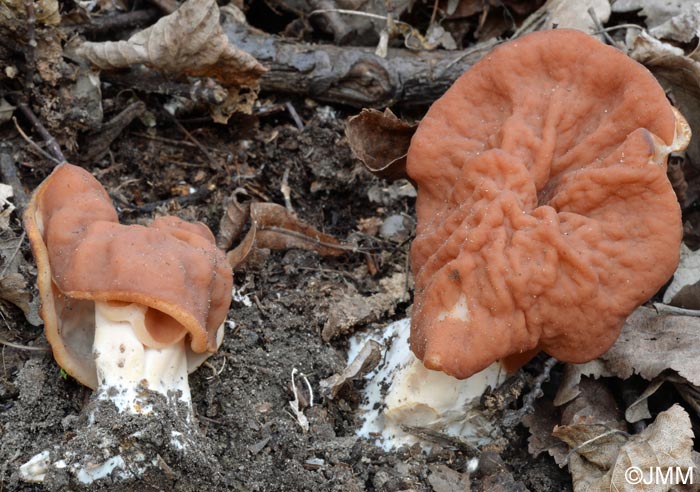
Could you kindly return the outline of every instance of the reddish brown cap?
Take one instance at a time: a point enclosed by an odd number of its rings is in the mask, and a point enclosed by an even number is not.
[[[188,335],[192,351],[200,353],[217,350],[216,333],[226,317],[231,299],[232,273],[223,253],[216,248],[213,235],[205,225],[189,223],[175,217],[158,217],[149,227],[119,224],[116,212],[106,191],[90,173],[77,166],[62,164],[36,190],[23,218],[36,260],[45,331],[57,361],[71,375],[87,386],[96,387],[96,378],[92,350],[94,330],[94,301],[106,301],[136,303],[147,306],[146,324],[151,337],[165,344]]]
[[[581,32],[562,29],[531,34],[499,46],[464,74],[431,108],[411,141],[406,171],[418,186],[416,238],[411,249],[411,263],[417,281],[410,347],[427,366],[463,379],[499,360],[520,363],[541,349],[563,361],[584,362],[604,353],[616,339],[627,315],[657,291],[676,269],[682,232],[680,209],[666,174],[666,154],[685,147],[689,138],[688,126],[667,101],[664,91],[649,71],[620,52]]]

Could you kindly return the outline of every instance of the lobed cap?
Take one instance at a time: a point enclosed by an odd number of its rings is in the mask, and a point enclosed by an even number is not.
[[[195,353],[214,352],[217,348],[217,333],[227,314],[231,302],[232,273],[223,253],[216,248],[213,234],[204,224],[187,222],[172,216],[157,218],[148,226],[119,224],[117,214],[106,191],[88,171],[74,165],[61,164],[35,191],[24,216],[25,227],[34,253],[46,335],[58,363],[72,376],[87,386],[95,388],[97,382],[92,352],[94,333],[94,302],[136,303],[146,306],[146,331],[138,336],[144,345],[158,348],[188,337],[190,350]]]
[[[581,363],[601,355],[614,343],[627,316],[661,287],[676,269],[682,232],[680,208],[666,173],[666,155],[686,147],[690,130],[651,73],[621,52],[579,31],[562,29],[534,33],[499,46],[465,73],[429,110],[411,141],[407,159],[407,172],[417,185],[417,231],[410,258],[416,280],[415,301],[410,342],[413,350],[426,366],[464,379],[498,360],[517,367],[541,349],[562,361]]]

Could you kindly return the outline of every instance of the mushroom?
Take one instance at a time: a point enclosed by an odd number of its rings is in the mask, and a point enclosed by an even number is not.
[[[412,139],[407,158],[407,172],[417,187],[417,231],[411,249],[411,265],[416,280],[409,347],[427,368],[461,380],[495,367],[514,370],[542,350],[562,361],[582,363],[603,354],[616,340],[626,317],[661,288],[676,268],[682,234],[680,207],[665,172],[668,153],[685,149],[691,135],[687,123],[668,101],[663,89],[648,70],[622,53],[579,31],[561,29],[534,33],[498,46],[470,69],[429,109]]]
[[[152,404],[151,392],[163,395],[172,407],[184,405],[182,413],[190,420],[191,402],[187,376],[218,348],[223,338],[224,324],[231,300],[232,273],[223,253],[217,249],[213,235],[204,224],[187,222],[171,216],[157,218],[148,226],[119,224],[117,214],[106,191],[90,173],[77,166],[62,163],[35,191],[24,216],[25,225],[37,264],[37,278],[46,335],[58,364],[70,375],[95,391],[96,399],[113,402],[120,413],[149,415],[157,413]]]

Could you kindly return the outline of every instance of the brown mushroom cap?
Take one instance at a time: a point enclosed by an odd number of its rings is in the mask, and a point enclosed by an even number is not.
[[[231,299],[232,273],[223,253],[216,248],[213,235],[205,225],[189,223],[175,217],[160,217],[147,226],[119,224],[117,214],[106,191],[90,173],[77,166],[62,164],[35,191],[24,217],[25,225],[36,260],[45,331],[57,361],[71,375],[87,386],[96,388],[96,377],[92,349],[94,330],[94,301],[135,303],[147,306],[146,327],[153,338],[164,343],[174,342],[187,334],[192,351],[199,353],[217,350],[217,330],[226,317]]]
[[[426,366],[464,379],[498,360],[519,364],[541,349],[563,361],[586,362],[605,352],[615,341],[627,316],[660,288],[676,269],[682,232],[680,209],[666,174],[666,155],[686,145],[690,132],[651,73],[619,51],[581,32],[562,29],[531,34],[499,46],[464,74],[430,109],[411,141],[407,165],[408,174],[417,184],[417,233],[410,252],[416,287],[410,346]]]

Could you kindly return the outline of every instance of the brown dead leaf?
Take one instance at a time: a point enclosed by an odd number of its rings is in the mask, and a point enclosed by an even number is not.
[[[221,249],[225,251],[229,249],[240,235],[250,215],[250,202],[243,203],[239,202],[238,195],[247,195],[247,193],[243,188],[238,188],[231,194],[226,203],[226,208],[219,224],[219,229],[217,237],[217,246]]]
[[[571,456],[570,467],[575,492],[605,492],[614,491],[627,492],[643,490],[647,492],[666,492],[671,489],[674,481],[657,481],[648,475],[658,470],[663,475],[670,469],[673,474],[678,467],[685,472],[694,466],[692,458],[693,434],[689,416],[679,405],[675,405],[659,414],[654,423],[639,434],[627,438],[617,433],[622,438],[618,444],[608,441],[605,450],[599,447],[601,441],[614,434],[603,429],[598,440],[592,441],[588,435],[570,434],[566,435],[568,445],[578,450]],[[633,484],[628,471],[632,468],[638,469],[645,480],[642,490],[639,482]],[[616,455],[611,458],[611,452],[616,445]]]
[[[272,250],[301,249],[314,251],[323,256],[338,256],[354,250],[353,246],[344,245],[332,236],[325,234],[306,224],[290,214],[285,207],[272,203],[251,203],[249,207],[249,214],[251,222],[250,229],[241,243],[234,249],[228,252],[227,257],[229,262],[233,268],[239,267],[257,250],[267,249]],[[232,221],[238,221],[245,208],[234,210]]]
[[[562,412],[562,425],[554,429],[552,434],[566,443],[573,449],[590,440],[590,445],[581,446],[577,453],[593,464],[601,468],[610,468],[615,461],[619,448],[626,440],[623,433],[619,433],[614,431],[626,431],[626,424],[610,390],[602,381],[591,379],[582,379],[580,386],[581,393],[572,401],[568,403]],[[558,462],[562,467],[565,463],[566,456],[563,462]]]
[[[254,57],[231,45],[219,22],[220,12],[215,0],[187,0],[173,13],[163,17],[154,25],[135,34],[125,41],[92,43],[87,41],[76,49],[76,54],[85,58],[98,67],[105,70],[124,68],[137,64],[143,64],[173,76],[210,77],[219,82],[229,93],[226,101],[213,107],[212,116],[216,122],[226,122],[234,110],[251,112],[258,85],[258,79],[266,70]],[[238,95],[246,91],[248,95],[243,98]]]
[[[399,303],[407,300],[409,296],[406,287],[406,273],[396,273],[390,277],[379,280],[382,291],[370,296],[364,296],[354,291],[336,291],[329,301],[333,308],[329,310],[329,316],[325,323],[321,333],[323,340],[327,342],[338,336],[347,334],[352,332],[356,326],[363,325],[376,321],[383,317],[393,315],[396,307]]]
[[[667,43],[662,42],[643,31],[634,38],[628,47],[630,56],[650,69],[665,89],[670,91],[674,101],[690,126],[692,133],[690,143],[686,151],[695,167],[700,167],[700,63],[684,53],[682,49]]]
[[[628,318],[618,339],[608,352],[593,361],[582,364],[567,364],[562,382],[555,400],[555,405],[561,405],[575,397],[579,391],[578,384],[582,376],[604,377],[615,376],[621,379],[627,379],[635,373],[650,381],[666,370],[671,369],[696,386],[700,386],[700,346],[696,341],[700,328],[700,317],[660,312],[655,309],[643,306],[634,311]]]
[[[361,378],[376,368],[381,360],[383,347],[379,342],[370,339],[363,347],[353,361],[339,374],[335,374],[325,379],[320,381],[319,385],[322,393],[326,398],[331,399],[335,398],[339,392],[347,383]]]
[[[355,156],[362,161],[370,172],[382,178],[393,180],[407,177],[406,172],[406,157],[411,139],[418,125],[412,125],[398,118],[387,108],[383,113],[373,109],[363,109],[360,114],[352,117],[347,122],[345,132],[351,149]]]
[[[547,399],[539,399],[535,404],[533,412],[524,416],[522,422],[528,429],[530,433],[528,440],[528,451],[534,458],[545,452],[552,456],[557,464],[562,468],[566,463],[566,458],[568,454],[568,447],[560,440],[555,437],[552,433],[555,427],[561,423],[560,409],[554,406],[553,402]]]

